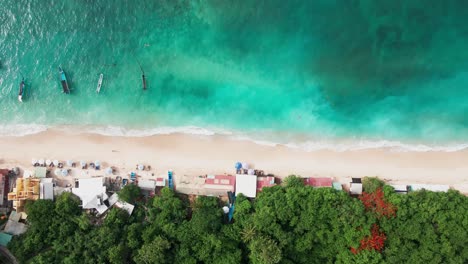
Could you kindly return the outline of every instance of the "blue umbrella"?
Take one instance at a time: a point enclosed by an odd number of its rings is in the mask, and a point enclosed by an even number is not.
[[[68,175],[68,171],[65,169],[63,169],[62,172],[62,176],[67,176]]]
[[[240,169],[242,168],[242,163],[240,162],[236,162],[235,167],[238,171]]]

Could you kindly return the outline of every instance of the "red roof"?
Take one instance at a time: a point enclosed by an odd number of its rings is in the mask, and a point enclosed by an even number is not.
[[[308,178],[304,179],[305,186],[306,185],[316,187],[332,187],[332,182],[333,182],[332,178],[320,177],[322,178]]]
[[[205,180],[205,184],[216,185],[220,185],[224,186],[228,185],[233,186],[235,185],[235,176],[225,175],[217,175],[213,177],[215,178],[206,178]]]
[[[261,188],[273,186],[275,185],[275,178],[273,176],[269,176],[267,177],[257,177],[257,191],[261,191],[263,189]]]

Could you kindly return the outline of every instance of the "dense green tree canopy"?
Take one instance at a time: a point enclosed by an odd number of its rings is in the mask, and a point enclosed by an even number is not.
[[[455,191],[444,193],[421,191],[402,195],[394,193],[392,188],[375,179],[369,178],[364,182],[365,190],[373,193],[356,198],[350,197],[347,193],[327,188],[314,188],[303,185],[300,178],[293,176],[288,178],[284,185],[265,188],[254,201],[240,195],[236,198],[233,222],[229,223],[221,208],[226,203],[214,197],[197,197],[194,201],[178,195],[168,188],[164,188],[159,195],[146,201],[139,199],[140,192],[133,187],[123,188],[131,201],[139,200],[132,216],[117,208],[110,209],[105,216],[98,218],[81,210],[79,200],[71,193],[62,194],[54,201],[40,200],[26,204],[29,228],[25,234],[15,237],[8,246],[21,263],[226,263],[468,263],[468,198]],[[384,215],[369,206],[391,206],[393,213]],[[376,239],[376,233],[380,236],[384,248],[371,249],[370,242]],[[365,199],[381,199],[377,201],[369,201]]]

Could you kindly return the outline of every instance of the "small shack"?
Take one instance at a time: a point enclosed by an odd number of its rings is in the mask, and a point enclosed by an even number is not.
[[[415,191],[424,190],[436,192],[449,192],[447,191],[451,188],[447,185],[440,185],[422,184],[412,184],[409,186],[409,190],[411,191]]]
[[[304,180],[304,184],[307,186],[311,186],[316,188],[323,187],[332,187],[333,180],[331,179],[333,178],[323,177],[318,177],[316,178],[305,178]]]
[[[262,190],[264,187],[268,187],[275,186],[275,177],[273,176],[268,176],[264,177],[257,177],[257,194],[262,191]]]
[[[250,198],[254,198],[256,197],[257,187],[257,176],[255,175],[241,174],[236,174],[236,186],[235,191],[236,189],[236,195],[237,195],[241,193],[245,196]]]
[[[53,200],[54,198],[54,192],[53,179],[51,178],[41,178],[40,183],[40,199],[44,199]]]
[[[224,195],[229,191],[233,192],[235,191],[236,183],[236,178],[235,176],[227,175],[208,175],[205,179],[204,187],[206,195],[214,195],[218,196],[220,195]]]
[[[352,178],[352,182],[350,184],[350,194],[353,195],[361,195],[362,193],[362,183],[361,178]]]
[[[394,188],[395,192],[401,194],[407,194],[408,190],[408,186],[406,185],[390,184],[390,186]]]

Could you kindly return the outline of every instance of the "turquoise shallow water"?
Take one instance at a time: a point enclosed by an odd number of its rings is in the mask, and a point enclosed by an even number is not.
[[[0,10],[0,128],[9,132],[17,125],[41,126],[84,125],[88,127],[109,126],[138,130],[188,126],[255,134],[257,138],[272,140],[275,136],[305,140],[384,140],[441,144],[468,143],[468,5],[462,1],[345,1],[149,1],[2,0]],[[60,64],[66,70],[72,91],[71,95],[62,94],[57,69]],[[23,104],[18,103],[17,95],[22,73],[28,80]],[[147,75],[148,91],[142,91],[138,59]],[[101,94],[95,94],[99,73],[105,74]]]

